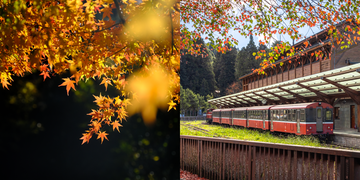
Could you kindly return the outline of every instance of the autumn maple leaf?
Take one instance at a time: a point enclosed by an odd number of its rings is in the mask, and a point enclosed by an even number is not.
[[[82,145],[86,142],[89,143],[90,138],[91,138],[90,134],[87,133],[83,133],[83,136],[79,139],[82,140],[83,140]]]
[[[105,136],[109,134],[105,133],[107,131],[100,132],[102,131],[99,131],[97,139],[101,138],[101,143],[102,145],[103,141],[104,138],[109,141],[107,137]]]
[[[48,77],[50,78],[49,73],[44,71],[39,75],[43,75],[44,77],[44,82],[47,76]]]
[[[69,92],[72,87],[76,92],[75,86],[74,85],[75,81],[71,80],[68,78],[64,78],[62,79],[66,82],[63,82],[60,86],[59,84],[59,88],[61,86],[66,86],[67,94],[69,97]]]
[[[119,130],[119,127],[122,127],[122,125],[118,123],[120,122],[116,120],[116,121],[112,123],[113,127],[113,131],[115,128],[119,131],[117,132],[121,132]]]
[[[113,85],[111,83],[111,79],[110,78],[106,78],[104,77],[101,83],[100,82],[100,86],[102,84],[106,85],[105,86],[107,92],[107,86],[109,85]]]
[[[169,104],[168,102],[169,106],[168,111],[170,111],[173,107],[175,111],[176,109],[175,105],[176,107],[176,103],[175,103],[171,100]]]

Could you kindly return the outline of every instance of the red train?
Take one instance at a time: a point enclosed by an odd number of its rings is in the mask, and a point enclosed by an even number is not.
[[[321,102],[313,102],[311,103],[290,104],[247,107],[236,108],[220,109],[210,109],[207,111],[206,120],[210,123],[226,124],[231,125],[241,126],[249,128],[256,128],[265,130],[269,130],[272,132],[277,132],[292,133],[298,135],[310,135],[333,134],[333,107],[329,104]]]

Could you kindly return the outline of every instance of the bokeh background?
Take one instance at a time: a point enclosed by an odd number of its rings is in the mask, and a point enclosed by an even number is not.
[[[179,107],[169,112],[158,110],[156,123],[152,126],[146,126],[139,114],[129,117],[122,124],[121,133],[112,130],[111,126],[104,126],[110,141],[104,140],[103,145],[95,134],[88,144],[82,145],[79,139],[88,127],[91,117],[87,114],[97,107],[94,101],[93,93],[96,97],[100,94],[112,97],[118,96],[117,90],[110,85],[105,93],[105,87],[99,85],[101,81],[89,79],[86,83],[80,81],[75,90],[70,90],[70,97],[66,92],[65,87],[58,87],[63,81],[60,75],[54,76],[44,82],[39,73],[35,72],[24,77],[15,77],[10,90],[0,88],[1,109],[0,110],[1,136],[0,140],[2,161],[3,166],[2,170],[4,177],[11,179],[110,179],[159,179],[163,180],[174,179],[179,179]],[[69,73],[62,76],[69,77]]]

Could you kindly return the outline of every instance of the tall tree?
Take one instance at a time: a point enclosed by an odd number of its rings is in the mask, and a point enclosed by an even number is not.
[[[204,96],[208,94],[213,93],[215,89],[215,78],[211,64],[211,58],[213,57],[206,55],[211,53],[206,47],[202,39],[198,39],[196,42],[200,47],[200,45],[204,47],[202,54],[193,56],[193,55],[188,54],[181,56],[180,82],[184,89],[189,88],[195,93],[199,93]],[[206,86],[204,88],[203,84]],[[206,82],[205,84],[204,79]]]
[[[249,44],[248,42],[247,46],[242,48],[237,55],[236,60],[236,65],[235,63],[236,71],[236,80],[239,80],[239,78],[247,74],[252,72],[252,70],[258,68],[259,66],[260,61],[259,60],[255,60],[255,58],[252,54],[257,52],[258,50],[258,48],[256,46],[252,35],[250,35]],[[264,48],[264,46],[260,46],[263,48]]]
[[[219,62],[220,62],[220,65],[219,66],[221,67],[219,75],[217,81],[218,86],[220,91],[220,95],[225,95],[225,91],[227,87],[235,81],[235,61],[237,53],[236,49],[234,48],[227,48],[232,50],[226,52],[225,54],[221,54]],[[229,46],[229,44],[226,45]]]

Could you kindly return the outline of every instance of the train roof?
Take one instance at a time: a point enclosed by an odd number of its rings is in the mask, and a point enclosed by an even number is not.
[[[238,111],[247,110],[249,108],[247,107],[240,107],[238,108],[234,108],[234,111]]]
[[[227,108],[223,109],[216,109],[212,112],[223,111],[230,111],[234,108]]]
[[[300,109],[309,108],[309,106],[314,105],[318,105],[319,102],[310,102],[312,103],[307,103],[291,104],[276,105],[272,107],[271,106],[271,110],[280,109]],[[323,105],[330,106],[329,104],[322,102],[320,103]]]
[[[248,107],[247,110],[267,110],[274,106],[275,105],[268,105],[266,106],[260,106]]]

